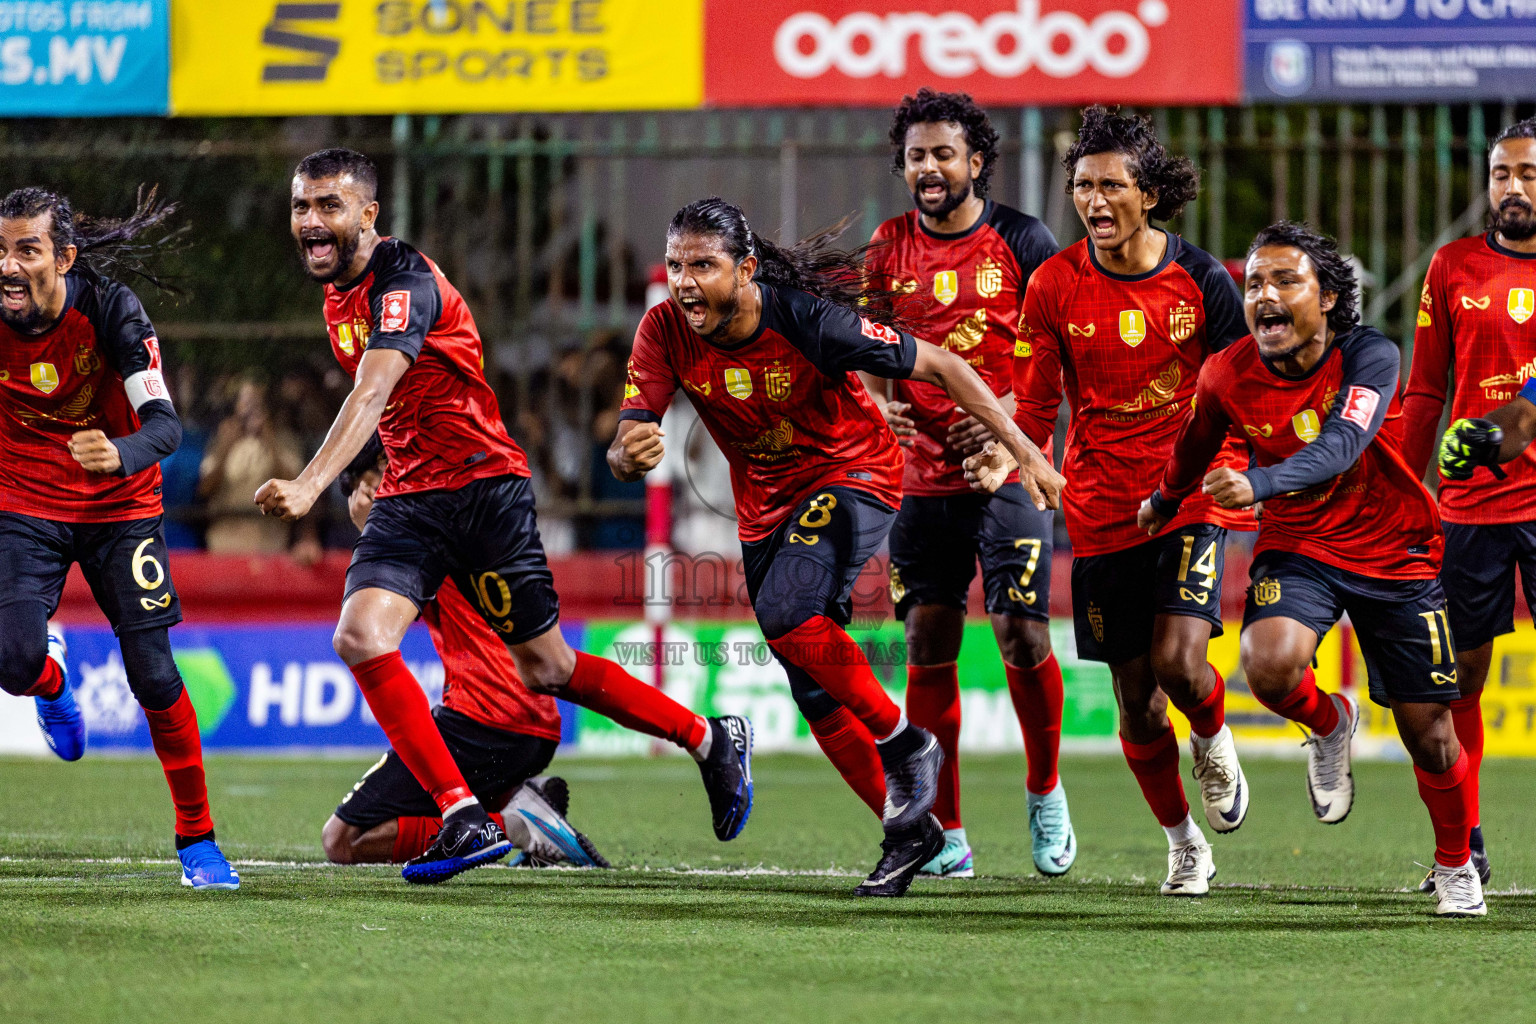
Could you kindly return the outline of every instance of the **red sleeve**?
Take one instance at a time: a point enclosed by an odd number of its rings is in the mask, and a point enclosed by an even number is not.
[[[1220,397],[1224,388],[1223,375],[1214,359],[1205,363],[1201,370],[1191,411],[1187,416],[1176,440],[1159,489],[1165,499],[1182,500],[1195,490],[1202,481],[1211,463],[1225,442],[1230,422]]]
[[[666,325],[663,319],[664,303],[651,309],[642,320],[637,332],[628,365],[620,418],[660,422],[680,384],[668,358],[665,340]]]
[[[1445,265],[1438,252],[1431,262],[1424,285],[1418,312],[1410,376],[1403,400],[1404,430],[1403,455],[1410,469],[1421,477],[1427,469],[1447,396],[1447,380],[1452,354],[1450,311],[1444,288]]]
[[[1048,311],[1053,305],[1047,294],[1047,286],[1038,271],[1027,286],[1023,314],[1020,322],[1013,366],[1013,390],[1016,402],[1014,420],[1024,434],[1044,452],[1050,451],[1062,395],[1060,342]]]

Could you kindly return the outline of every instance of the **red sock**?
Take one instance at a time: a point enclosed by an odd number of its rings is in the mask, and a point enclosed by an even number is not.
[[[1265,707],[1284,718],[1303,724],[1316,734],[1330,734],[1339,722],[1339,714],[1336,704],[1327,693],[1318,689],[1313,671],[1310,666],[1305,669],[1302,681],[1292,693],[1277,703],[1271,703],[1254,694]]]
[[[910,722],[933,733],[945,755],[945,761],[938,778],[936,796],[933,811],[944,829],[961,829],[960,806],[958,743],[961,721],[961,709],[957,664],[952,662],[944,665],[926,666],[908,665],[907,713]]]
[[[1470,855],[1470,831],[1474,823],[1473,814],[1477,804],[1476,777],[1471,774],[1468,757],[1464,749],[1453,766],[1441,774],[1432,774],[1415,766],[1419,793],[1429,812],[1436,839],[1436,863],[1446,867],[1457,867],[1466,863]]]
[[[1127,761],[1148,803],[1161,826],[1171,827],[1181,824],[1190,812],[1179,773],[1179,747],[1171,724],[1162,736],[1147,744],[1135,744],[1121,736],[1120,741]]]
[[[370,709],[404,763],[442,811],[472,796],[432,717],[428,700],[397,650],[356,664],[351,670]]]
[[[197,719],[188,694],[184,687],[177,700],[169,708],[159,711],[144,709],[154,748],[168,782],[175,808],[175,833],[182,836],[195,836],[214,830],[214,823],[210,812]]]
[[[768,641],[769,645],[787,661],[806,671],[827,693],[850,711],[877,739],[889,736],[901,720],[901,711],[885,692],[870,667],[864,653],[846,632],[825,616],[815,616],[783,636]]]
[[[1043,661],[1031,668],[1023,668],[1003,662],[1009,691],[1022,731],[1027,763],[1026,787],[1030,792],[1040,796],[1053,791],[1058,783],[1058,760],[1064,701],[1063,675],[1053,652]]]
[[[1188,719],[1195,734],[1204,738],[1214,737],[1224,725],[1224,710],[1225,688],[1223,677],[1213,666],[1208,666],[1214,676],[1215,684],[1211,694],[1201,702],[1189,708],[1175,705]]]
[[[391,854],[391,863],[403,863],[425,852],[441,829],[443,823],[441,817],[403,816],[397,819],[397,834]],[[489,813],[489,817],[505,830],[505,819],[501,813]]]
[[[1468,771],[1473,783],[1474,800],[1471,821],[1473,825],[1480,824],[1480,767],[1483,759],[1484,741],[1484,724],[1480,704],[1481,690],[1450,702],[1449,706],[1452,714],[1454,730],[1461,745],[1467,756],[1469,764]]]
[[[687,750],[693,750],[704,740],[708,726],[704,719],[672,699],[660,690],[633,677],[613,661],[576,651],[576,667],[563,696],[574,703],[603,715],[629,729],[667,740]]]
[[[41,697],[46,700],[53,700],[59,696],[65,683],[64,676],[57,663],[51,658],[45,657],[43,671],[37,680],[19,696]]]
[[[844,707],[839,707],[834,713],[809,723],[812,734],[832,764],[857,795],[878,817],[883,818],[885,795],[884,772],[872,737],[860,722]]]

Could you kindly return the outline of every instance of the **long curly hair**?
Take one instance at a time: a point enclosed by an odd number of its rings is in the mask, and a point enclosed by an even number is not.
[[[1270,225],[1258,233],[1248,250],[1249,257],[1259,248],[1271,246],[1287,246],[1297,248],[1307,255],[1318,277],[1321,292],[1336,292],[1337,298],[1333,307],[1326,315],[1327,324],[1337,334],[1349,331],[1359,323],[1359,285],[1353,268],[1347,258],[1340,253],[1336,240],[1317,231],[1305,223],[1285,220]]]
[[[991,177],[998,157],[999,137],[985,111],[975,103],[969,94],[938,92],[924,86],[914,95],[904,96],[894,111],[889,137],[893,152],[892,173],[900,178],[904,173],[907,131],[915,124],[952,123],[961,127],[969,151],[983,155],[983,165],[972,185],[974,193],[981,198],[987,197]]]
[[[153,266],[157,257],[178,250],[185,229],[166,233],[155,241],[139,241],[140,234],[165,224],[177,209],[177,204],[159,200],[157,187],[139,186],[134,211],[126,218],[91,217],[75,212],[67,196],[41,187],[18,188],[0,200],[0,219],[28,219],[50,213],[49,236],[57,255],[70,246],[76,247],[76,265],[91,274],[109,277],[135,276],[168,293],[180,295],[181,291]]]
[[[1067,173],[1067,192],[1071,194],[1076,163],[1081,157],[1102,153],[1120,153],[1126,157],[1128,168],[1143,192],[1155,194],[1158,202],[1151,212],[1151,219],[1166,221],[1178,215],[1187,203],[1196,199],[1200,182],[1199,171],[1187,157],[1170,155],[1157,137],[1150,117],[1125,115],[1096,104],[1084,110],[1077,139],[1068,149],[1062,161]]]

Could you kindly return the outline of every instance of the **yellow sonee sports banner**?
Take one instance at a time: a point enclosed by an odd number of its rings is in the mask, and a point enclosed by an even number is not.
[[[171,110],[180,115],[570,111],[699,107],[702,101],[702,0],[354,0],[334,2],[280,2],[276,0],[178,0],[172,6]]]

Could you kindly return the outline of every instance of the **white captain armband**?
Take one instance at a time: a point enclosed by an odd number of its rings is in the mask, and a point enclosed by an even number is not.
[[[136,412],[148,401],[163,400],[169,402],[171,398],[161,370],[156,367],[131,374],[124,379],[124,387],[131,405]]]

